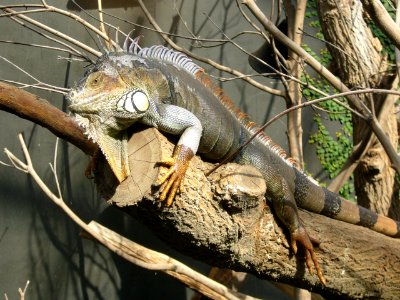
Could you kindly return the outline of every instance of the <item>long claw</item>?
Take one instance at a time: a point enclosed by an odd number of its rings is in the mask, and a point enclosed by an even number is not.
[[[314,250],[313,243],[319,244],[319,241],[315,239],[310,237],[303,227],[301,227],[291,234],[291,245],[292,249],[295,254],[297,253],[297,244],[299,244],[303,249],[305,253],[305,258],[307,267],[310,273],[313,274],[313,270],[312,265],[314,265],[316,271],[320,281],[326,286],[326,280],[323,275],[321,270]]]
[[[314,272],[313,273],[312,264],[313,262],[310,256],[310,255],[309,251],[305,251],[306,260],[306,264],[309,271],[312,276]]]

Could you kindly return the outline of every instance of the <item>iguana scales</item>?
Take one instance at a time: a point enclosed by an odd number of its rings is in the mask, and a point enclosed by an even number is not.
[[[197,153],[208,159],[219,161],[230,155],[256,132],[255,125],[233,107],[232,102],[211,81],[201,68],[185,55],[174,50],[161,46],[142,48],[138,45],[138,39],[133,40],[129,46],[127,37],[123,47],[104,54],[97,61],[86,73],[84,77],[69,93],[70,109],[77,121],[84,129],[86,134],[98,144],[119,181],[123,181],[130,173],[128,161],[127,142],[127,128],[137,122],[153,126],[164,132],[181,136],[170,160],[161,162],[170,166],[168,173],[157,180],[157,185],[163,184],[160,199],[171,205],[176,193],[180,189],[191,158]],[[282,149],[271,141],[267,136],[261,134],[242,150],[234,161],[240,164],[249,164],[255,167],[262,173],[267,185],[267,198],[271,200],[275,213],[287,228],[290,234],[291,246],[296,254],[298,245],[305,250],[306,262],[309,269],[313,263],[321,281],[325,283],[312,244],[314,240],[310,237],[299,219],[297,206],[318,213],[354,224],[361,225],[390,236],[399,236],[399,223],[349,202],[334,193],[317,185],[288,159]]]

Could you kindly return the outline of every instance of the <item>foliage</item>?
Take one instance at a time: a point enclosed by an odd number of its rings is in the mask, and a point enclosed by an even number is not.
[[[309,136],[309,143],[315,145],[317,155],[325,172],[330,178],[334,178],[339,172],[352,150],[352,125],[351,112],[333,100],[329,100],[324,102],[320,103],[319,108],[323,110],[323,113],[315,113],[314,120],[317,127],[316,132]],[[308,25],[313,28],[317,29],[316,38],[323,40],[320,23],[314,18],[317,14],[316,1],[308,1],[308,8],[306,18],[311,19]],[[313,77],[305,72],[302,79],[326,93],[331,92],[330,86],[325,80],[320,77]],[[306,43],[302,47],[325,66],[329,66],[331,62],[332,58],[328,50],[323,47],[318,56]],[[348,199],[352,198],[354,191],[354,186],[351,179],[338,191],[342,196]],[[307,88],[303,88],[303,96],[308,100],[318,99],[321,95]],[[327,117],[331,122],[339,124],[340,129],[332,133],[328,130],[323,119]],[[341,99],[342,102],[346,104],[346,99]],[[333,123],[328,127],[334,127]]]
[[[382,54],[388,56],[389,61],[394,62],[395,60],[395,47],[392,42],[370,18],[366,18],[366,21],[374,36],[374,37],[378,38],[382,45]],[[382,3],[392,18],[395,18],[396,11],[391,1],[389,0],[381,0]]]
[[[309,142],[310,144],[314,144],[316,148],[316,153],[326,173],[330,178],[334,178],[339,172],[352,150],[352,142],[351,138],[352,134],[352,129],[351,112],[332,100],[327,100],[319,105],[320,109],[324,110],[323,114],[316,113],[314,117],[314,121],[317,126],[316,132],[310,135]],[[354,192],[354,188],[351,177],[349,181],[340,189],[339,193],[345,198],[350,199]],[[323,120],[323,115],[328,115],[329,120],[340,124],[340,128],[333,134],[328,130]],[[304,79],[323,90],[330,88],[327,83],[320,79],[313,79],[308,75],[304,75]],[[302,91],[307,100],[311,100],[320,97],[319,94],[307,88]],[[346,99],[341,99],[342,103],[346,103]]]
[[[318,130],[309,137],[309,143],[314,144],[316,148],[316,153],[325,171],[330,178],[335,177],[342,167],[352,149],[352,126],[351,113],[334,101],[330,100],[320,104],[320,108],[327,112],[322,114],[315,113],[314,120]],[[383,47],[382,51],[382,55],[386,55],[390,61],[395,61],[394,45],[390,40],[367,15],[366,21],[375,37],[379,39]],[[310,0],[307,4],[307,8],[306,19],[309,19],[309,26],[317,30],[315,37],[321,40],[324,40],[319,20],[317,18],[317,0]],[[307,45],[303,45],[304,49],[325,66],[329,66],[332,59],[327,49],[322,49],[318,55]],[[305,80],[321,90],[328,92],[330,87],[321,77],[313,78],[306,73],[302,79]],[[352,183],[352,177],[342,188],[339,193],[344,197],[349,199],[354,192],[354,187]],[[327,116],[329,120],[340,124],[341,128],[332,134],[326,127],[322,117]],[[395,8],[390,0],[381,0],[386,9],[393,18],[395,15]],[[303,92],[304,97],[308,100],[316,99],[320,96],[309,89],[305,88]],[[341,101],[347,102],[343,98]]]

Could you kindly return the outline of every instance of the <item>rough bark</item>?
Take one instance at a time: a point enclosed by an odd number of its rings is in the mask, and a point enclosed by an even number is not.
[[[167,207],[157,200],[157,188],[141,186],[141,190],[152,190],[143,199],[137,198],[134,202],[123,189],[121,193],[103,183],[109,181],[110,169],[100,161],[97,183],[104,189],[117,191],[107,195],[108,201],[119,206],[133,217],[141,219],[158,235],[173,247],[185,253],[216,266],[252,273],[262,278],[288,283],[317,292],[329,298],[345,297],[347,299],[394,299],[400,296],[400,279],[397,275],[400,270],[399,240],[392,239],[358,226],[347,224],[301,210],[300,215],[310,233],[322,242],[316,252],[328,282],[326,287],[322,286],[317,277],[309,274],[301,257],[293,255],[289,249],[285,233],[280,228],[264,199],[265,185],[260,173],[252,167],[228,164],[206,179],[204,173],[213,166],[195,157],[187,174],[184,192],[179,195],[171,207]],[[150,150],[141,151],[143,156],[147,153],[160,153],[160,158],[171,154],[174,145],[153,129],[146,129],[150,132],[140,132],[136,140],[141,141],[143,134],[152,136]],[[153,154],[148,154],[153,158],[142,157],[134,161],[148,164],[154,168],[155,163]],[[134,171],[135,165],[133,160],[131,166]],[[137,176],[133,170],[132,177]],[[140,165],[139,169],[147,169]]]
[[[287,117],[287,121],[289,148],[291,157],[295,159],[299,166],[303,168],[304,166],[303,147],[302,110],[296,110],[289,113]],[[298,1],[294,2],[290,1],[284,1],[285,9],[288,22],[288,37],[294,41],[297,45],[301,46],[302,36],[301,30],[302,31],[304,23],[304,16],[306,8],[306,1]],[[286,100],[287,109],[288,108],[302,103],[302,96],[300,84],[293,80],[287,81],[288,93]],[[287,72],[297,79],[300,79],[304,65],[299,64],[300,60],[297,54],[289,49],[289,53],[287,63],[289,70]]]
[[[381,53],[381,44],[372,34],[363,18],[363,9],[360,1],[335,0],[319,1],[319,14],[325,39],[335,46],[326,45],[334,58],[338,75],[349,88],[354,87],[391,88],[393,83],[393,77],[386,72],[388,67],[386,59]],[[375,138],[370,147],[354,172],[356,194],[360,204],[382,214],[398,219],[400,214],[399,210],[398,187],[395,180],[395,174],[389,159],[380,143]],[[396,116],[394,112],[395,96],[364,95],[358,98],[380,117],[380,122],[395,148],[397,147],[397,127]],[[355,144],[370,137],[371,132],[367,123],[354,115],[353,120],[353,140]]]

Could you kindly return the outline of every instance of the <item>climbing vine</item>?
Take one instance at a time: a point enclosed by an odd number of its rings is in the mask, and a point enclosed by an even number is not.
[[[316,153],[326,174],[333,179],[339,172],[352,150],[352,132],[353,130],[351,113],[342,106],[331,100],[323,102],[319,105],[314,117],[314,121],[316,125],[316,132],[310,135],[309,142],[315,145]],[[382,32],[370,18],[366,15],[366,21],[370,28],[374,36],[378,38],[383,46],[382,55],[387,56],[390,61],[394,61],[395,57],[393,44]],[[319,20],[317,18],[317,0],[309,0],[307,6],[307,10],[306,17],[309,21],[308,25],[316,31],[314,37],[323,41],[324,39]],[[332,58],[329,52],[325,47],[321,49],[318,56],[307,44],[303,44],[303,48],[324,65],[329,68],[332,62]],[[320,77],[314,77],[305,73],[303,76],[303,80],[312,84],[321,90],[327,92],[332,92],[328,84]],[[351,177],[344,185],[339,192],[342,196],[348,199],[354,198],[354,185]],[[303,95],[307,101],[320,97],[320,95],[305,87],[303,90]],[[393,18],[395,14],[395,9],[390,0],[382,0],[383,4]],[[332,122],[338,124],[340,128],[333,132],[327,129],[327,119],[331,122],[328,128],[334,128],[335,126]],[[345,99],[339,100],[346,103]]]
[[[319,104],[318,109],[315,110],[314,121],[316,125],[316,132],[310,135],[309,139],[309,143],[315,145],[316,153],[325,172],[329,178],[333,178],[338,174],[352,150],[352,133],[353,129],[351,113],[335,101],[329,100]],[[324,40],[319,20],[315,19],[317,15],[317,5],[315,0],[308,1],[308,11],[305,17],[311,21],[307,24],[316,30],[315,37],[321,40]],[[320,76],[316,77],[304,72],[303,80],[311,84],[321,90],[327,93],[332,93],[330,85]],[[324,47],[320,50],[318,56],[307,44],[303,44],[303,48],[325,66],[331,65],[332,58],[328,50]],[[354,198],[354,186],[351,177],[338,192],[345,198],[350,199]],[[306,87],[303,90],[303,95],[307,101],[319,98],[321,95]],[[331,122],[328,128],[334,128],[336,123],[338,129],[334,131],[327,128],[326,119]],[[343,98],[339,100],[345,103],[347,101]]]

